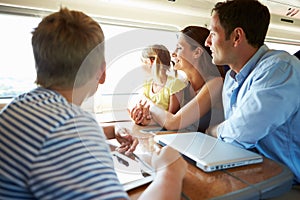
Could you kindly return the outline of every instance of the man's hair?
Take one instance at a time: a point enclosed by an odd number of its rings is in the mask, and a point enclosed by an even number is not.
[[[70,89],[74,87],[75,79],[76,81],[76,86],[80,86],[86,83],[101,65],[99,62],[104,62],[104,34],[99,24],[90,17],[79,11],[71,11],[66,8],[61,8],[60,10],[44,18],[34,30],[32,33],[32,44],[36,67],[37,74],[36,83],[46,88],[56,87],[62,89]],[[77,74],[83,62],[89,54],[96,46],[98,50],[97,62],[88,62],[94,64],[87,66],[87,70],[81,70],[81,76]]]
[[[225,30],[226,39],[229,39],[230,35],[234,29],[238,27],[242,28],[246,35],[249,44],[255,47],[259,47],[263,45],[270,21],[270,14],[268,8],[256,0],[228,0],[225,2],[218,2],[213,9],[212,12],[217,12],[221,25]]]

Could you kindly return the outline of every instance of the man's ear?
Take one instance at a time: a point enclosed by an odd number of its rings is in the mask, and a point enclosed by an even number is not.
[[[101,67],[100,68],[99,72],[97,73],[99,73],[97,77],[98,77],[98,82],[99,84],[103,84],[105,82],[106,76],[106,62],[103,62]]]
[[[241,43],[243,36],[245,39],[245,34],[242,28],[238,27],[234,29],[232,33],[234,46],[236,46]]]

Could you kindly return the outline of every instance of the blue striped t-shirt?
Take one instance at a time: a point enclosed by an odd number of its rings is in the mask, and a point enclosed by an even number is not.
[[[123,189],[114,171],[112,159],[102,129],[98,124],[93,116],[79,108],[78,106],[68,103],[64,97],[53,91],[42,88],[38,88],[30,92],[22,95],[16,98],[5,108],[0,112],[0,145],[1,151],[0,174],[0,199],[104,199],[128,198],[127,193]]]

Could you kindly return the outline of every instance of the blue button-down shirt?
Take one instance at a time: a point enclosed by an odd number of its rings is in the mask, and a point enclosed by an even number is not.
[[[287,165],[293,172],[295,176],[295,181],[300,182],[300,85],[300,61],[295,57],[283,51],[271,50],[264,44],[246,64],[238,74],[230,70],[226,75],[223,90],[223,100],[225,116],[225,120],[218,128],[218,137],[224,141],[246,148],[255,148],[263,155]]]

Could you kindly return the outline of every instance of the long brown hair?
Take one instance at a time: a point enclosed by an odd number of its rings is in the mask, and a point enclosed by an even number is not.
[[[185,38],[187,42],[191,45],[192,48],[196,48],[197,46],[201,45],[202,48],[206,50],[207,53],[211,56],[212,56],[212,53],[209,47],[205,46],[205,42],[210,33],[210,32],[207,28],[199,26],[188,26],[181,30],[182,35],[183,33]],[[216,65],[218,66],[216,66],[220,74],[223,78],[225,77],[225,73],[224,66]]]

